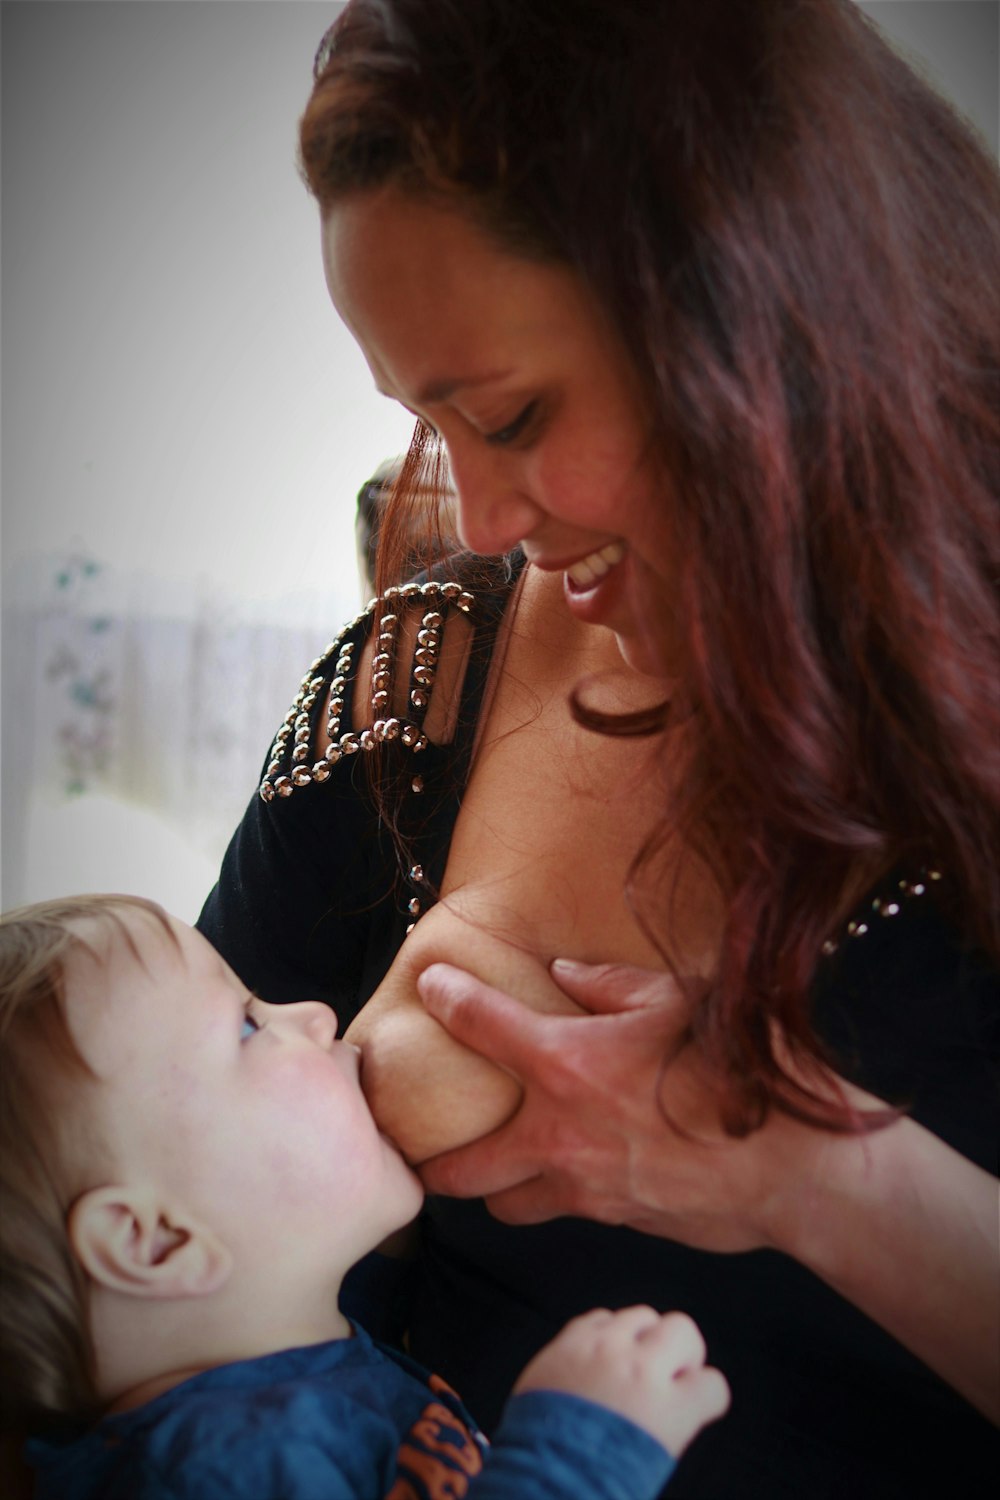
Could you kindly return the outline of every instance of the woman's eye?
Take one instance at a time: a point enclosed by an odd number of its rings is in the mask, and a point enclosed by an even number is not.
[[[493,432],[485,434],[485,441],[493,445],[504,446],[513,442],[526,430],[536,412],[538,401],[532,401],[523,409],[513,421],[504,427]]]

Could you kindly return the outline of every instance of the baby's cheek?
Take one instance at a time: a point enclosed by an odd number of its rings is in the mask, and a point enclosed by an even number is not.
[[[303,1071],[296,1074],[294,1090],[284,1096],[278,1116],[273,1116],[260,1147],[267,1160],[267,1170],[283,1202],[314,1197],[328,1186],[339,1191],[354,1178],[369,1172],[371,1153],[378,1143],[376,1128],[361,1092],[352,1081],[349,1086],[329,1068]]]
[[[114,1128],[122,1132],[124,1138],[134,1141],[145,1154],[146,1160],[186,1177],[228,1144],[232,1126],[226,1123],[231,1117],[231,1104],[208,1087],[196,1071],[182,1064],[173,1064],[157,1079],[135,1078],[122,1099],[122,1111],[114,1117]]]

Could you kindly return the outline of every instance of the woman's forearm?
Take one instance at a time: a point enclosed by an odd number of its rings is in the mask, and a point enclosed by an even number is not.
[[[911,1120],[903,1119],[888,1128],[859,1137],[823,1137],[813,1142],[814,1168],[807,1176],[797,1176],[795,1189],[777,1202],[771,1221],[771,1242],[800,1261],[880,1325],[996,1423],[1000,1423],[1000,1187],[995,1179]]]

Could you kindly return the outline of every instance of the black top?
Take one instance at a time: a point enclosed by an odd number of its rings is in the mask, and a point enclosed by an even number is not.
[[[592,1306],[643,1303],[690,1312],[705,1334],[711,1361],[725,1372],[734,1394],[731,1414],[700,1436],[682,1460],[668,1492],[678,1500],[888,1500],[993,1494],[1000,1472],[997,1432],[932,1373],[810,1272],[777,1251],[716,1255],[623,1229],[568,1218],[521,1229],[499,1224],[478,1204],[438,1198],[426,1203],[408,1345],[412,1355],[450,1380],[489,1430],[511,1384],[531,1354],[570,1317]],[[419,901],[425,910],[443,876],[495,634],[520,564],[480,569],[470,613],[474,636],[457,735],[450,745],[420,747],[421,709],[368,737],[368,746],[311,775],[309,743],[292,781],[294,728],[319,712],[326,684],[345,664],[342,641],[360,642],[384,614],[437,610],[443,630],[459,603],[432,594],[392,599],[352,623],[303,680],[317,707],[292,706],[287,743],[268,756],[267,802],[256,793],[227,853],[198,925],[247,983],[273,1003],[318,997],[332,1003],[345,1027],[389,968]],[[995,1174],[1000,981],[994,968],[960,942],[946,915],[947,880],[912,871],[902,889],[895,877],[855,915],[868,931],[849,938],[819,964],[815,986],[816,1028],[834,1048],[845,1076],[896,1104],[971,1160]],[[341,671],[342,723],[352,723],[351,674]],[[370,786],[375,765],[386,796],[380,808]],[[397,822],[398,849],[387,827],[388,815]]]

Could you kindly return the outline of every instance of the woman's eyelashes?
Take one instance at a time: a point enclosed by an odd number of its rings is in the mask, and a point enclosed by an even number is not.
[[[538,402],[534,400],[526,405],[512,422],[501,428],[489,433],[484,434],[485,441],[495,446],[505,446],[514,442],[528,430],[537,411]]]

